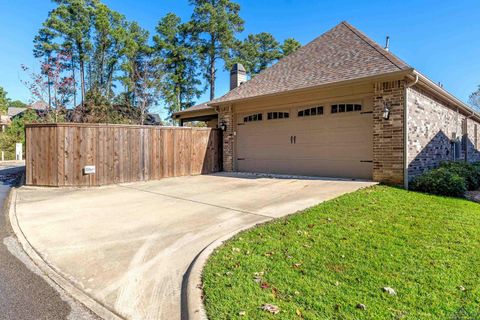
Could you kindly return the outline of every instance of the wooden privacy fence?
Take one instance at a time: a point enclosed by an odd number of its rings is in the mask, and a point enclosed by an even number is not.
[[[162,178],[213,173],[221,170],[221,131],[216,129],[202,128],[168,127],[92,124],[60,124],[26,124],[26,185],[45,186],[94,186],[139,181],[153,180]]]

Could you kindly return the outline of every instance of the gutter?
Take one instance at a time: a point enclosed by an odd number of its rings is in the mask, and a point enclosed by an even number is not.
[[[468,144],[465,144],[465,148],[464,152],[465,156],[465,162],[468,162]],[[475,113],[472,109],[472,114],[466,117],[466,120],[473,118],[475,115]],[[466,133],[468,139],[468,122],[464,125],[466,125]],[[462,138],[463,139],[464,139],[463,135]]]
[[[473,114],[469,117],[473,118],[477,118],[475,119],[480,122],[480,114],[474,110],[467,104],[463,102],[450,93],[416,70],[413,70],[413,76],[419,76],[419,83],[427,87],[434,92],[451,104],[451,106],[457,107],[464,112],[465,116],[468,116],[468,114]]]

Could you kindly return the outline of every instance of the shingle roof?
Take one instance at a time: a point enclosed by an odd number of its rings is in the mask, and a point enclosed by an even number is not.
[[[312,87],[325,84],[383,74],[410,69],[411,67],[362,33],[346,22],[343,22],[290,55],[282,59],[277,63],[238,87],[216,100],[209,103],[210,105],[220,102],[224,102]]]
[[[39,110],[42,111],[47,109],[48,108],[48,104],[46,102],[42,101],[37,101],[33,103],[28,107],[35,110]]]
[[[10,118],[11,117],[18,115],[28,109],[26,108],[10,107],[7,110],[7,114]]]
[[[213,102],[217,100],[212,100],[212,101],[201,103],[197,105],[191,107],[181,111],[173,113],[176,115],[179,115],[185,113],[193,112],[194,111],[209,110],[213,110],[213,108],[208,105],[208,104]]]

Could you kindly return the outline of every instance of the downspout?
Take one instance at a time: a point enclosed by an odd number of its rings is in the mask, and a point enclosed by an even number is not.
[[[468,119],[470,119],[475,116],[475,111],[472,110],[472,114],[470,116],[466,116],[465,125],[466,133],[465,133],[467,140],[468,138]],[[465,157],[465,162],[469,163],[468,162],[468,145],[466,141],[465,144],[465,151],[464,149]],[[464,139],[466,138],[462,136],[462,139]]]
[[[408,165],[409,165],[408,160],[408,107],[409,89],[413,86],[418,83],[419,79],[419,78],[418,74],[415,74],[415,80],[414,80],[410,83],[406,83],[405,86],[405,92],[404,115],[404,129],[403,127],[404,133],[404,187],[407,191],[409,188]]]

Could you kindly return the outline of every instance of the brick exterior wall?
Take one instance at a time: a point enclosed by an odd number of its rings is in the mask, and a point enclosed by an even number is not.
[[[480,161],[480,153],[478,149],[480,141],[480,124],[472,119],[468,119],[467,115],[457,112],[456,108],[451,108],[444,102],[418,87],[416,86],[408,89],[408,172],[410,180],[428,170],[438,167],[441,162],[455,159],[452,143],[456,137],[464,142],[459,144],[460,150],[458,161],[465,161],[467,155],[469,162]]]
[[[227,172],[232,172],[234,169],[234,117],[231,105],[223,107],[219,107],[218,114],[218,121],[219,125],[225,122],[226,126],[226,131],[223,132],[223,170]]]
[[[390,184],[395,184],[399,185],[403,184],[404,170],[404,114],[405,84],[403,80],[398,81],[380,82],[374,84],[373,117],[373,180]],[[384,104],[386,102],[390,109],[390,116],[388,120],[383,118]]]
[[[389,184],[404,185],[404,109],[406,104],[408,109],[408,140],[407,144],[408,152],[408,175],[410,180],[427,170],[437,167],[442,161],[453,160],[452,140],[455,135],[461,139],[465,136],[458,161],[465,160],[465,149],[469,161],[480,161],[480,123],[468,118],[468,115],[457,113],[455,109],[416,86],[412,88],[406,88],[404,79],[395,81],[379,82],[374,84],[373,110],[373,180]],[[218,124],[224,122],[227,128],[223,135],[223,170],[229,172],[234,171],[234,114],[231,106],[218,108]],[[390,116],[388,120],[383,119],[384,103],[390,107]],[[408,90],[408,100],[405,104],[406,90]]]

